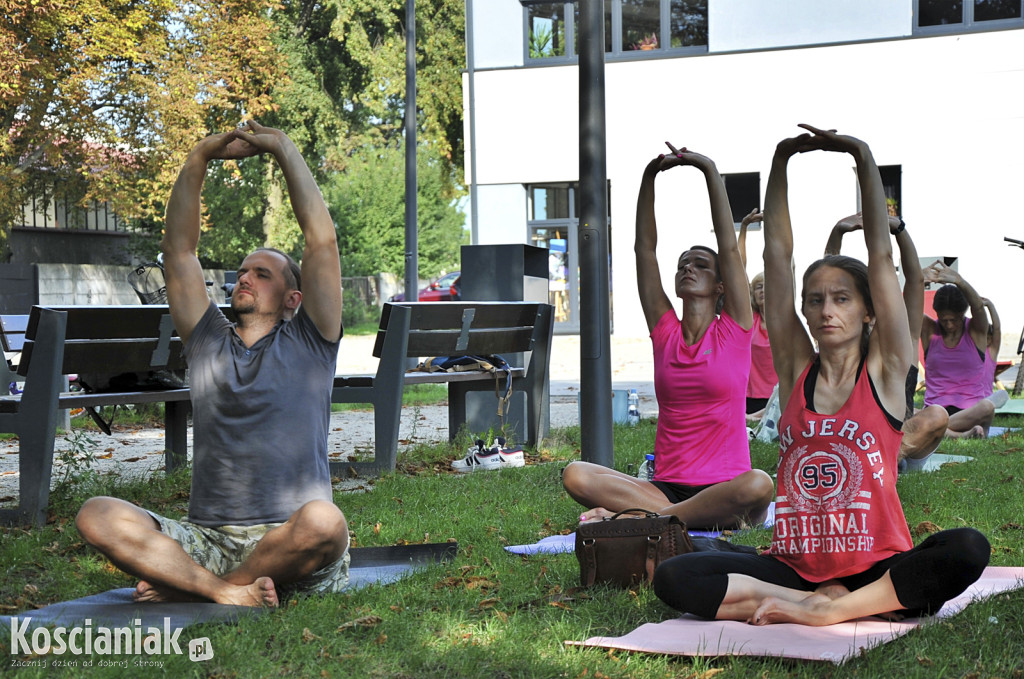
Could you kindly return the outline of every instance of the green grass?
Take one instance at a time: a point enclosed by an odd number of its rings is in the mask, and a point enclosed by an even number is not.
[[[416,447],[400,456],[398,472],[377,480],[368,494],[339,493],[335,499],[350,521],[355,546],[458,540],[460,552],[453,562],[433,567],[396,584],[322,598],[309,598],[237,624],[199,626],[186,630],[181,639],[209,636],[216,657],[202,664],[181,657],[161,657],[165,676],[250,677],[485,677],[648,678],[851,677],[1024,677],[1024,592],[1018,591],[973,605],[955,617],[919,629],[838,666],[746,657],[696,659],[567,647],[563,642],[598,635],[621,635],[646,622],[658,622],[676,616],[645,587],[630,591],[605,588],[578,589],[578,564],[571,554],[519,557],[502,548],[574,530],[579,508],[562,490],[558,474],[566,461],[580,457],[579,428],[557,429],[539,450],[528,451],[527,468],[461,476],[444,471],[465,443]],[[187,472],[129,480],[97,475],[52,497],[51,521],[41,529],[3,529],[0,550],[0,611],[1,615],[135,583],[82,544],[71,520],[83,498],[100,493],[121,496],[165,514],[178,517],[186,511],[189,477]],[[899,478],[908,524],[919,541],[924,521],[946,529],[970,524],[985,533],[993,544],[992,565],[1024,565],[1024,434],[1013,433],[1004,438],[943,443],[943,452],[975,456],[974,462]],[[634,429],[615,427],[616,467],[636,466],[653,444],[655,423],[646,420]],[[773,472],[777,451],[774,445],[755,443],[751,453],[755,466]],[[127,677],[120,668],[79,668],[69,674],[90,677]],[[766,546],[771,532],[759,529],[736,535],[737,542]],[[338,629],[343,623],[367,616],[380,616],[379,624]],[[53,677],[54,669],[24,668],[24,677]],[[10,667],[9,639],[0,638],[2,668]],[[997,418],[1000,426],[1024,426],[1024,417]]]
[[[446,404],[448,397],[447,386],[442,384],[416,384],[403,387],[403,406],[418,406]],[[331,405],[332,412],[372,410],[372,406],[367,404],[335,403]]]

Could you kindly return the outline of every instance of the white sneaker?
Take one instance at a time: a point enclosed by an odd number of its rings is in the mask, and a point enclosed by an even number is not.
[[[477,440],[476,445],[470,447],[465,458],[453,461],[452,466],[454,471],[462,473],[472,472],[478,470],[492,470],[504,468],[525,467],[525,458],[521,448],[511,449],[504,448],[505,440],[499,436],[489,449],[485,449],[483,440]]]
[[[491,451],[497,451],[500,461],[501,468],[517,468],[525,466],[525,457],[521,448],[506,449],[504,446],[504,438],[498,438],[492,446]]]
[[[477,445],[470,447],[465,458],[451,462],[454,471],[462,473],[474,472],[478,469],[483,470],[493,470],[502,468],[500,453],[495,450],[483,450],[483,441],[478,441]]]
[[[1005,390],[996,390],[991,395],[986,398],[992,402],[997,410],[1005,405],[1009,399],[1009,393]]]

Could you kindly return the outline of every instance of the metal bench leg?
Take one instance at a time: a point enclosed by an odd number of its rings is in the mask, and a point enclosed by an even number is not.
[[[448,386],[449,402],[448,406],[449,428],[449,440],[454,441],[462,428],[464,427],[467,421],[467,394],[470,389],[470,383],[464,383],[450,382]]]
[[[187,462],[187,420],[191,404],[190,400],[165,402],[165,470],[168,474]]]

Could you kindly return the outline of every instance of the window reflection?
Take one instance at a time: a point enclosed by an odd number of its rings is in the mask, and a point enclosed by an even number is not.
[[[670,7],[670,46],[674,48],[685,47],[704,46],[708,45],[708,7],[707,0],[672,0]]]
[[[661,0],[622,0],[621,5],[622,33],[622,51],[633,50],[654,50],[659,48],[660,22],[660,10]]]
[[[542,58],[565,55],[566,36],[565,13],[565,6],[562,2],[528,7],[529,29],[529,58]]]
[[[1021,18],[1021,4],[1020,0],[974,0],[974,21],[996,21],[994,20]]]
[[[919,26],[935,26],[953,24],[959,24],[963,22],[963,0],[919,0]]]

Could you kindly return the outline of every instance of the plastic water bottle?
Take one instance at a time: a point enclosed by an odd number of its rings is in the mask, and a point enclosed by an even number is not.
[[[653,453],[649,453],[645,455],[645,461],[641,464],[637,475],[640,480],[653,481],[655,472],[655,457]]]
[[[636,426],[639,422],[640,418],[639,407],[639,402],[638,395],[635,389],[631,389],[629,392],[628,397],[627,422],[629,426]]]

